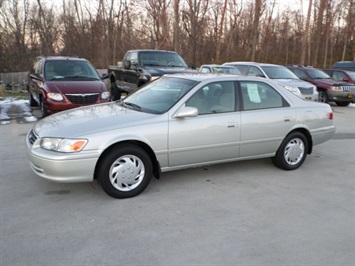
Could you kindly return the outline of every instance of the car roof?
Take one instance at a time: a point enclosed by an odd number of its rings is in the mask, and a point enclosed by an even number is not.
[[[193,80],[197,82],[206,81],[219,81],[228,80],[232,81],[241,80],[253,80],[258,81],[263,80],[261,81],[266,81],[266,79],[257,77],[250,76],[234,75],[227,74],[223,73],[205,73],[197,72],[195,73],[182,73],[170,74],[166,74],[163,76],[169,77],[173,77],[185,79]]]
[[[236,67],[226,65],[212,64],[203,64],[205,65],[201,65],[201,67],[212,67],[227,68],[234,68]]]
[[[264,63],[243,61],[236,61],[232,62],[227,62],[223,64],[226,65],[230,65],[228,64],[234,65],[232,64],[244,65],[261,66],[267,66],[284,67],[284,66],[276,64]]]
[[[64,60],[83,61],[88,61],[87,59],[78,57],[64,56],[40,56],[36,58],[41,58],[47,61],[51,61]]]
[[[353,71],[349,70],[334,68],[328,68],[326,69],[320,69],[322,70],[337,71],[348,73],[353,73]]]
[[[164,53],[174,53],[174,54],[178,52],[174,51],[168,50],[162,50],[146,49],[132,49],[134,50],[129,50],[126,52],[149,52]]]

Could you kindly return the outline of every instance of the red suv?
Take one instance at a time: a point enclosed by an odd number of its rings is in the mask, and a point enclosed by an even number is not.
[[[299,78],[312,83],[317,86],[317,89],[319,93],[319,101],[327,103],[330,101],[334,101],[338,106],[347,106],[355,100],[355,85],[341,81],[337,81],[333,79],[327,74],[323,71],[319,69],[311,67],[295,66],[291,66],[287,65],[287,67],[299,77]]]
[[[109,77],[106,74],[100,77],[97,71],[88,60],[81,58],[55,56],[41,56],[36,58],[28,76],[27,88],[29,96],[29,102],[30,106],[41,106],[42,118],[53,113],[78,107],[93,104],[107,102],[111,100],[110,93],[102,79]]]

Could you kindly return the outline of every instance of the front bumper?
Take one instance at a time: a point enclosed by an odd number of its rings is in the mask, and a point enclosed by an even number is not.
[[[39,145],[39,139],[35,141],[32,146],[29,140],[30,132],[26,137],[27,156],[30,162],[30,166],[34,173],[41,177],[52,181],[69,183],[76,182],[88,182],[93,181],[95,168],[99,157],[99,152],[93,151],[83,151],[76,153],[61,153],[42,149]]]

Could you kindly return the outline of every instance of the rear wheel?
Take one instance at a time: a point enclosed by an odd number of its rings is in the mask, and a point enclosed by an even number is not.
[[[287,170],[294,170],[300,167],[303,163],[307,155],[308,146],[308,142],[305,136],[300,132],[293,132],[286,137],[283,141],[276,154],[272,159],[274,165],[282,169]]]
[[[319,102],[328,103],[329,103],[329,98],[327,92],[324,90],[320,90],[319,93]]]
[[[124,144],[117,146],[106,155],[100,162],[98,168],[98,178],[104,191],[109,195],[115,198],[126,198],[133,197],[143,192],[150,182],[152,175],[152,163],[148,154],[138,146],[130,144]]]
[[[120,100],[121,98],[121,91],[120,89],[116,84],[114,80],[111,80],[111,98],[113,101]]]

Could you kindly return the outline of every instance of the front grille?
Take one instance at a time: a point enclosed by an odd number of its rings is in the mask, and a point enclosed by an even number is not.
[[[300,92],[305,95],[312,95],[313,93],[313,88],[311,87],[299,87]]]
[[[32,129],[28,135],[28,139],[31,144],[33,144],[38,138],[37,134],[36,134]]]
[[[354,94],[355,90],[355,86],[340,86],[341,89],[346,92],[353,92]]]
[[[70,102],[74,104],[92,104],[97,102],[99,95],[98,93],[93,93],[91,94],[67,94],[65,95]]]

